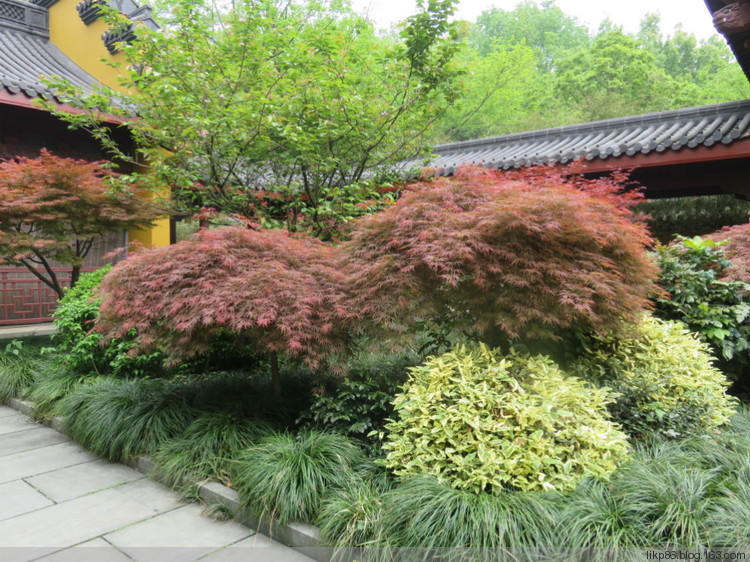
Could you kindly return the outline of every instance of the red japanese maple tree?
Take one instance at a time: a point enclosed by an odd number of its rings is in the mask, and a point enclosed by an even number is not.
[[[340,246],[349,264],[351,305],[381,325],[395,322],[407,326],[416,318],[435,317],[449,319],[458,327],[488,334],[499,331],[509,338],[555,339],[563,328],[582,327],[604,330],[617,327],[623,321],[632,320],[646,307],[656,271],[645,250],[652,241],[644,225],[632,219],[628,206],[638,197],[624,193],[617,179],[569,182],[555,173],[534,170],[509,174],[488,169],[464,168],[452,177],[413,184],[397,203],[377,214],[359,220],[351,240]]]
[[[721,230],[705,236],[717,242],[726,241],[723,247],[725,257],[731,261],[732,265],[726,271],[728,279],[743,281],[750,284],[750,223],[727,227],[723,227]]]
[[[105,277],[101,287],[102,301],[97,327],[110,336],[122,336],[134,328],[139,336],[135,352],[161,346],[174,362],[207,350],[214,335],[223,330],[233,331],[273,358],[282,353],[314,366],[333,353],[345,351],[352,333],[367,327],[401,325],[408,329],[420,317],[450,318],[456,326],[488,333],[499,330],[510,338],[555,338],[562,329],[578,326],[606,330],[635,317],[646,307],[656,271],[645,250],[651,240],[644,225],[630,219],[629,194],[620,198],[618,183],[574,184],[550,173],[508,174],[482,169],[463,169],[454,177],[414,183],[400,200],[383,212],[354,221],[352,239],[335,247],[304,234],[234,227],[206,230],[175,246],[141,252],[126,259]],[[279,392],[278,370],[272,367],[275,390]]]
[[[132,328],[139,334],[138,352],[160,345],[173,362],[204,352],[209,348],[212,339],[220,330],[230,330],[245,338],[260,352],[270,353],[276,391],[280,390],[275,359],[279,353],[298,358],[313,366],[329,354],[345,349],[349,337],[352,315],[346,301],[346,277],[338,266],[334,247],[307,235],[293,235],[281,230],[258,231],[239,227],[226,227],[213,230],[203,230],[186,241],[167,247],[139,252],[128,257],[104,278],[101,287],[103,297],[97,329],[111,336],[123,336]]]
[[[63,265],[71,267],[71,287],[76,283],[85,258],[97,240],[105,233],[118,229],[141,228],[151,225],[159,213],[140,198],[137,187],[116,191],[112,189],[107,180],[110,174],[100,163],[56,157],[44,149],[36,159],[22,158],[0,162],[0,262],[26,267],[38,278],[62,297],[65,291],[53,268]]]

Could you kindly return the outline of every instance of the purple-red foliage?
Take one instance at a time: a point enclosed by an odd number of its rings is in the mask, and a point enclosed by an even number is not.
[[[720,230],[705,237],[711,239],[717,242],[725,240],[727,241],[723,247],[725,256],[733,265],[726,270],[728,279],[738,280],[750,283],[750,223],[728,227],[724,227]]]
[[[167,247],[136,253],[120,264],[104,278],[100,291],[103,298],[96,329],[117,338],[134,328],[140,336],[136,353],[160,344],[174,362],[207,350],[214,335],[223,329],[242,333],[260,352],[276,352],[299,358],[314,366],[325,356],[345,348],[351,323],[344,296],[345,276],[337,266],[333,247],[308,236],[293,236],[282,230],[259,231],[235,227],[227,227],[214,230],[203,230],[186,241]]]
[[[644,225],[631,221],[627,195],[620,199],[615,179],[595,184],[596,189],[582,189],[552,173],[518,172],[511,174],[479,168],[464,168],[452,177],[413,184],[396,204],[377,214],[359,219],[351,240],[340,246],[349,261],[352,305],[377,322],[407,324],[416,317],[439,316],[451,318],[457,326],[483,331],[498,328],[511,338],[553,338],[564,328],[583,326],[604,330],[616,327],[622,320],[633,320],[648,304],[648,295],[653,286],[656,271],[645,250],[652,241]]]
[[[150,225],[160,214],[142,199],[143,194],[137,185],[115,191],[106,179],[111,172],[102,167],[103,163],[56,157],[43,148],[38,158],[21,158],[0,162],[0,263],[25,266],[62,297],[64,293],[53,269],[58,266],[54,261],[71,266],[73,271],[71,285],[75,282],[84,259],[98,238],[104,233],[118,229],[141,228]]]

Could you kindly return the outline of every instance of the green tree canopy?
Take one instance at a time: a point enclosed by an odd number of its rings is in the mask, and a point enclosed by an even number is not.
[[[578,51],[559,62],[555,91],[569,103],[575,104],[586,119],[592,120],[664,110],[682,106],[694,94],[688,85],[674,80],[658,65],[654,55],[638,46],[636,39],[619,31],[612,31],[598,35],[590,49]]]
[[[606,19],[594,33],[566,14],[551,0],[540,2],[525,0],[511,10],[493,8],[482,13],[469,28],[469,44],[460,57],[469,71],[465,92],[434,128],[437,142],[462,140],[678,108],[750,98],[750,85],[726,44],[718,35],[703,41],[677,27],[671,34],[665,34],[658,14],[646,14],[637,33],[629,34],[614,22]],[[525,57],[510,58],[509,54],[520,55],[520,46],[531,50],[536,60],[532,63]],[[513,72],[507,73],[506,62],[513,64]]]
[[[496,41],[514,44],[525,44],[534,50],[539,60],[539,68],[545,72],[552,70],[561,56],[566,53],[587,46],[590,42],[588,30],[574,18],[567,15],[555,4],[554,0],[545,0],[538,5],[530,0],[524,0],[512,10],[507,11],[494,7],[484,12],[478,17],[470,37],[480,55],[485,56],[491,52]]]
[[[431,1],[405,24],[401,37],[395,40],[378,36],[370,23],[340,3],[329,4],[311,0],[284,3],[268,0],[239,2],[229,13],[218,13],[201,0],[178,0],[165,15],[164,31],[139,30],[139,40],[123,48],[127,62],[122,67],[127,94],[104,93],[84,99],[72,93],[71,97],[88,112],[64,118],[93,130],[112,151],[118,151],[107,130],[97,120],[99,110],[116,115],[132,132],[155,179],[173,186],[192,206],[209,206],[273,226],[306,227],[317,235],[327,237],[338,219],[357,212],[356,204],[372,194],[346,188],[398,161],[426,152],[424,132],[455,98],[453,78],[459,73],[451,61],[459,45],[458,28],[449,22],[455,0]],[[333,207],[330,201],[352,202],[347,208]]]

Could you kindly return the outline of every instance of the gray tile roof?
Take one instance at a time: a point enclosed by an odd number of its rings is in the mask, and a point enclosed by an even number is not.
[[[683,150],[703,146],[708,147],[718,143],[729,144],[738,139],[750,137],[750,100],[739,101],[628,117],[441,145],[432,149],[436,156],[428,165],[442,170],[442,174],[451,174],[462,164],[472,164],[504,169],[518,168],[540,164],[569,163],[580,158],[590,161],[597,159],[603,160],[624,155],[649,154]],[[407,166],[421,165],[419,161],[410,161]]]
[[[62,78],[77,86],[88,88],[99,82],[78,66],[48,40],[47,9],[28,2],[17,0],[0,0],[0,80],[0,89],[13,94],[21,93],[30,98],[51,95],[47,88],[43,85],[40,76]]]

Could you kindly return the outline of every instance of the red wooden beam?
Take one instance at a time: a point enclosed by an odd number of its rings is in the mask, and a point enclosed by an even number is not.
[[[727,160],[732,160],[742,158],[750,158],[750,138],[736,140],[727,145],[719,143],[709,147],[702,146],[694,148],[683,148],[677,151],[669,150],[660,153],[655,151],[648,154],[641,154],[630,156],[610,157],[604,160],[600,159],[580,162],[581,172],[586,173],[608,172],[620,169],[645,168]]]
[[[44,111],[46,111],[36,103],[37,98],[31,98],[21,93],[11,93],[4,89],[0,88],[0,105],[8,105]],[[83,111],[70,105],[54,101],[52,102],[57,109],[74,114],[83,114]],[[123,121],[110,115],[100,114],[101,120],[107,123],[119,125],[123,124]]]
[[[728,5],[713,13],[713,23],[718,32],[726,36],[734,35],[742,32],[750,28],[750,0],[740,0],[733,2],[724,2]]]

